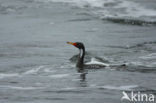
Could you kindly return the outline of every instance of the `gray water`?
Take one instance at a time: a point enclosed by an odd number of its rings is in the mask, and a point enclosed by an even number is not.
[[[122,92],[139,91],[145,93],[149,93],[156,94],[156,34],[155,17],[147,14],[146,16],[140,15],[138,17],[130,15],[114,18],[117,16],[107,18],[98,12],[104,9],[101,7],[92,7],[92,5],[79,5],[76,3],[63,2],[63,0],[59,0],[62,2],[56,2],[55,0],[44,2],[41,0],[0,0],[0,102],[3,103],[121,103]],[[126,68],[114,67],[109,67],[97,70],[86,70],[84,74],[77,72],[77,68],[75,66],[76,61],[75,58],[79,51],[72,46],[65,43],[68,41],[76,42],[74,41],[84,42],[86,49],[86,54],[85,62],[91,61],[91,59],[112,65],[117,65],[126,64]],[[138,3],[144,11],[151,11],[155,16],[156,3],[154,0],[143,1],[137,0],[133,0],[133,3]],[[107,12],[112,13],[116,13],[120,15],[120,12],[115,12],[113,7],[112,10]],[[127,23],[127,17],[129,21]]]

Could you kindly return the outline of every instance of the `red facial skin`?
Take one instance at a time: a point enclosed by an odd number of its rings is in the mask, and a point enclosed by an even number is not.
[[[67,44],[71,44],[72,45],[77,46],[77,43],[69,42],[67,42]]]

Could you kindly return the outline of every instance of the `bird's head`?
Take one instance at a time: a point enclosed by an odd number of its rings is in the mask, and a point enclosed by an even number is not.
[[[67,42],[67,44],[70,44],[78,48],[79,49],[84,49],[84,47],[83,43],[79,42]]]

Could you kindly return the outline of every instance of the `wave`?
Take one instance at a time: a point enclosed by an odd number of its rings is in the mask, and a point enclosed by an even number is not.
[[[124,17],[126,18],[122,17],[106,17],[102,18],[102,20],[106,20],[111,22],[123,24],[129,24],[134,25],[147,26],[156,25],[156,21],[140,20],[138,19],[140,18],[134,18],[130,17],[128,18]]]
[[[124,90],[129,91],[134,89],[140,86],[136,85],[130,85],[120,86],[116,86],[106,85],[104,86],[99,86],[99,89],[104,89],[117,90]]]
[[[156,51],[155,48],[152,47],[155,47],[156,41],[150,41],[146,42],[138,43],[134,45],[118,46],[108,45],[104,47],[114,48],[127,49],[133,49],[138,51],[143,50],[147,51],[151,51],[155,52]]]
[[[156,53],[152,53],[144,56],[139,57],[140,61],[141,62],[131,62],[134,64],[141,65],[151,68],[155,68],[156,66]],[[155,70],[156,72],[156,69],[154,69]]]
[[[6,73],[8,74],[1,73],[0,75],[0,79],[11,77],[18,77],[21,76],[17,73]]]
[[[14,13],[22,9],[28,8],[27,7],[23,5],[19,5],[11,4],[7,5],[4,3],[0,3],[0,14],[7,14]]]
[[[141,86],[137,85],[123,85],[119,86],[111,85],[104,85],[102,86],[92,85],[89,87],[93,88],[104,89],[111,90],[124,91],[129,92],[134,91],[138,91],[142,92],[151,93],[155,94],[156,92],[156,90],[151,88]]]
[[[45,66],[39,66],[39,67],[32,69],[29,70],[24,73],[25,74],[37,74],[40,69],[44,67]]]
[[[23,90],[28,90],[41,89],[46,88],[44,87],[31,87],[19,86],[14,86],[4,85],[0,85],[0,88],[12,89]]]
[[[103,89],[114,90],[124,90],[128,91],[133,90],[139,88],[141,88],[137,85],[128,85],[118,86],[110,85],[106,85],[100,86],[92,84],[93,85],[88,86],[88,90],[89,88],[92,89],[97,89],[95,88],[99,89]],[[60,89],[62,91],[67,91],[80,90],[78,91],[84,90],[84,88],[78,87],[69,87]]]
[[[92,14],[101,19],[104,20],[110,21],[116,23],[128,24],[135,25],[156,25],[156,10],[152,9],[153,8],[148,8],[142,5],[137,2],[125,0],[36,0],[34,1],[43,2],[59,2],[71,4],[73,6],[75,6],[89,10],[90,14]]]
[[[151,46],[152,44],[153,48],[156,43],[156,41],[148,41],[150,42],[145,42],[139,43],[135,45],[131,46],[127,46],[127,49],[143,49],[149,51],[156,51],[154,49],[150,48],[150,44]]]
[[[147,60],[156,59],[156,53],[153,53],[149,54],[145,56],[139,57],[142,59]]]

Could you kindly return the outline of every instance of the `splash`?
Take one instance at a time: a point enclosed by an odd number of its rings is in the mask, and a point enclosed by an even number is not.
[[[96,58],[91,58],[91,61],[86,63],[87,64],[95,64],[107,66],[107,67],[110,66],[110,65],[103,62],[99,62]]]

